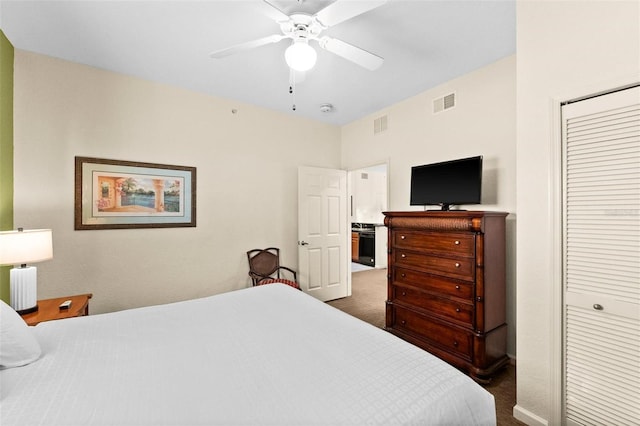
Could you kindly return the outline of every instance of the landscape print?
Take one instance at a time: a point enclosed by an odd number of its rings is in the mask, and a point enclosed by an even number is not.
[[[184,177],[153,176],[134,174],[123,174],[94,172],[94,216],[109,216],[154,215],[175,216],[183,214],[184,206]]]

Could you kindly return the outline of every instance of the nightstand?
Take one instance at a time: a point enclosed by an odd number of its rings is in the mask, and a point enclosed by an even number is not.
[[[70,296],[50,299],[38,300],[38,311],[22,315],[22,317],[29,326],[33,326],[41,322],[88,315],[89,301],[92,297],[92,294],[81,294],[83,295]],[[71,300],[71,306],[67,309],[59,310],[59,305],[67,300]]]

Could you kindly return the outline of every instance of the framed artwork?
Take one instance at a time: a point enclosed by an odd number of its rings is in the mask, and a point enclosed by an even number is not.
[[[77,230],[180,227],[196,227],[196,167],[190,167],[84,157],[75,157],[75,213],[74,226]]]

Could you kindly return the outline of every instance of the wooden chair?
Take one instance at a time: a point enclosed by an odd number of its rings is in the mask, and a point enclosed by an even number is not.
[[[254,249],[247,252],[249,267],[249,275],[254,286],[278,282],[290,285],[291,286],[300,289],[297,280],[297,273],[293,269],[280,265],[279,260],[279,249],[273,247],[264,249]],[[286,278],[286,275],[291,275],[293,280]]]

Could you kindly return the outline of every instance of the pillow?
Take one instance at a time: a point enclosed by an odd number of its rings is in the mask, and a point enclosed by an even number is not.
[[[25,322],[16,311],[9,306],[4,301],[0,300],[0,368],[8,368],[26,365],[38,359],[41,354],[41,349],[39,344],[32,332],[32,330]]]

